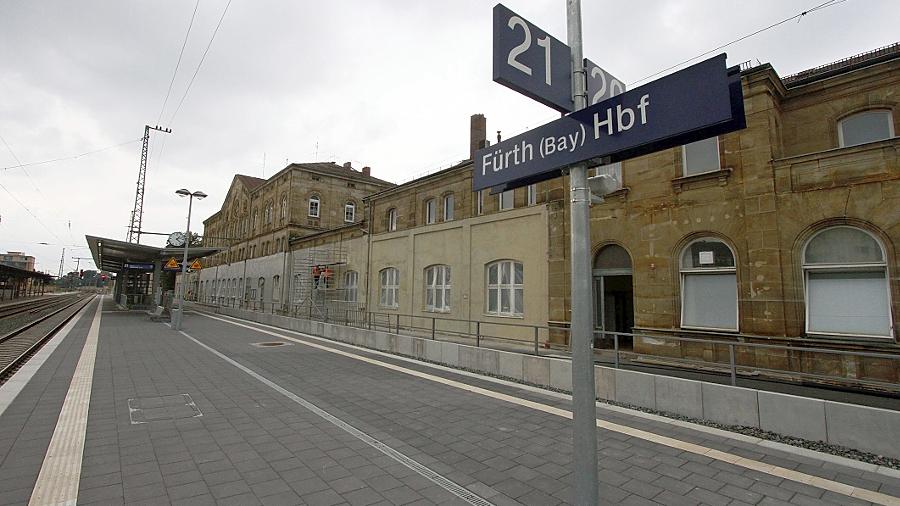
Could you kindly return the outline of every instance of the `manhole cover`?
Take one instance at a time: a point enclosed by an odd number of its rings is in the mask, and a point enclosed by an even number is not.
[[[132,424],[140,424],[154,421],[190,418],[203,416],[201,411],[196,405],[189,394],[177,394],[165,396],[134,398],[128,399],[129,414]]]
[[[290,343],[282,342],[262,342],[258,343],[253,343],[253,346],[262,347],[275,347],[288,345]]]

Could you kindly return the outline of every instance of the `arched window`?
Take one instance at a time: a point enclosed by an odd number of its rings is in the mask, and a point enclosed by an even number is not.
[[[803,268],[805,280],[806,312],[806,332],[811,333],[864,336],[891,337],[893,333],[890,312],[890,296],[885,255],[882,245],[870,234],[860,229],[847,226],[836,226],[817,232],[805,245],[803,256]]]
[[[893,138],[894,135],[892,112],[887,109],[878,109],[860,112],[844,118],[839,121],[838,127],[839,147],[846,147]]]
[[[346,202],[344,209],[345,214],[344,221],[348,223],[353,223],[355,220],[355,204],[352,202]]]
[[[454,196],[452,193],[444,196],[443,199],[443,221],[452,221],[454,218]]]
[[[282,220],[286,219],[287,215],[287,196],[283,196],[281,202],[281,218]]]
[[[451,308],[450,300],[451,292],[450,266],[446,265],[433,265],[425,269],[425,307],[426,311],[439,312],[449,312]]]
[[[258,280],[258,300],[263,303],[264,299],[265,279],[265,278],[261,277]]]
[[[280,300],[280,276],[276,275],[273,276],[272,299],[274,301]]]
[[[397,212],[396,208],[392,208],[387,211],[386,221],[387,231],[393,231],[397,230]]]
[[[683,249],[680,259],[681,287],[681,327],[738,331],[738,313],[735,256],[727,244],[717,238],[707,237],[693,241]]]
[[[320,215],[320,199],[318,195],[314,195],[309,198],[308,205],[308,216],[318,218]]]
[[[358,278],[358,272],[354,271],[345,272],[343,281],[345,293],[344,294],[344,300],[347,302],[357,302]]]
[[[388,308],[397,308],[399,304],[398,296],[399,292],[399,272],[396,268],[390,267],[381,270],[379,273],[380,287],[380,293],[379,302],[380,306]]]
[[[488,314],[503,316],[522,316],[524,312],[524,271],[522,263],[514,260],[502,260],[491,263],[486,266],[487,274],[487,287],[486,293],[487,305],[486,310]]]
[[[436,219],[436,203],[435,199],[427,199],[424,204],[425,216],[425,220],[426,224],[431,224],[435,223]]]

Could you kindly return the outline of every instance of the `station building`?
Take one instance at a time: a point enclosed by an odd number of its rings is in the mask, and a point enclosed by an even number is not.
[[[781,78],[770,64],[741,66],[747,125],[743,130],[592,170],[616,176],[621,187],[591,209],[595,321],[598,331],[637,334],[622,340],[642,353],[700,360],[715,359],[716,347],[662,338],[666,336],[825,347],[831,349],[900,352],[896,332],[900,309],[897,246],[900,239],[900,138],[900,43]],[[349,167],[294,164],[267,180],[236,176],[222,210],[205,221],[207,241],[229,248],[208,261],[194,285],[205,300],[320,317],[323,309],[446,318],[489,326],[499,336],[529,340],[537,326],[547,345],[565,345],[571,305],[569,282],[569,187],[566,176],[499,194],[472,191],[473,149],[486,144],[484,117],[475,115],[470,133],[470,158],[447,169],[398,186],[377,180],[367,182]],[[813,359],[765,352],[738,357],[741,364],[781,365],[801,371],[842,371],[852,375],[900,381],[897,361],[817,356]],[[341,220],[341,209],[353,201],[355,220]]]

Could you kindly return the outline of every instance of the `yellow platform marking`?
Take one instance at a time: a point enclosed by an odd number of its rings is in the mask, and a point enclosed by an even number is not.
[[[81,354],[67,393],[39,475],[28,505],[76,505],[81,471],[90,398],[101,316],[102,297],[98,304]]]
[[[658,434],[599,419],[595,422],[599,428],[616,432],[728,463],[848,496],[886,506],[900,506],[900,498],[758,461]],[[456,381],[367,357],[302,340],[277,332],[236,322],[223,318],[203,313],[197,313],[198,315],[298,343],[317,349],[452,387],[569,419],[573,416],[571,411]],[[323,339],[318,337],[294,331],[298,334],[314,339]]]

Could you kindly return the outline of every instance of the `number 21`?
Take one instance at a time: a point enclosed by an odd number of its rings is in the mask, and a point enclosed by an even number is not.
[[[512,16],[508,24],[509,28],[514,30],[516,26],[521,26],[524,31],[524,38],[523,42],[510,50],[506,63],[515,68],[530,76],[532,75],[532,69],[516,59],[520,55],[526,51],[531,47],[532,37],[527,24],[523,19],[517,16]],[[551,68],[550,39],[549,35],[537,40],[537,44],[544,48],[545,58],[545,81],[548,86],[551,85]]]

